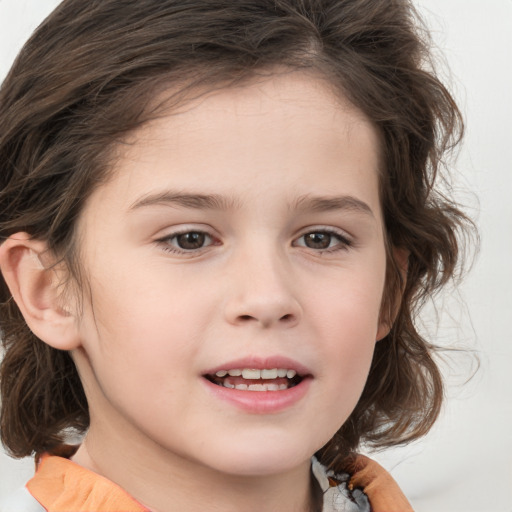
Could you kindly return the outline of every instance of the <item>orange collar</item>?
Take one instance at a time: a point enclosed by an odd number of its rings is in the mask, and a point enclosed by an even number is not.
[[[98,474],[88,470],[63,457],[46,454],[41,457],[36,474],[27,484],[27,488],[33,497],[49,512],[151,512],[116,484]],[[370,500],[372,512],[413,512],[413,509],[389,473],[377,463],[362,455],[356,455],[350,462],[350,477],[347,473],[341,482],[334,478],[337,474],[324,468],[317,461],[313,461],[313,471],[324,493],[324,510],[345,510],[346,493],[357,487],[353,494],[359,493],[358,509],[362,511],[371,509],[362,490]],[[339,507],[333,504],[343,501]],[[326,502],[331,505],[325,507]]]
[[[143,506],[118,486],[107,479],[82,467],[67,459],[46,454],[42,456],[35,476],[27,483],[27,487],[30,492],[48,512],[88,512],[92,511],[99,512],[149,512],[147,508]]]

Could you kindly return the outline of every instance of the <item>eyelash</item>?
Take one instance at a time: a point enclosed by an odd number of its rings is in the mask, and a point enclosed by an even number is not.
[[[176,232],[161,238],[156,241],[162,248],[166,252],[184,255],[192,255],[201,253],[210,246],[221,245],[221,243],[204,230],[199,230],[188,229]],[[345,234],[337,230],[330,228],[322,228],[311,229],[305,232],[293,241],[292,245],[296,247],[302,247],[310,249],[321,254],[326,253],[334,253],[338,251],[345,251],[353,246],[353,241],[348,238]],[[210,241],[208,245],[195,248],[187,249],[172,245],[173,241],[184,235],[192,235],[192,234],[201,236]],[[338,241],[334,246],[325,248],[311,248],[304,244],[297,245],[297,241],[302,239],[308,235],[329,235],[329,246],[333,238]]]
[[[311,228],[295,240],[295,242],[303,238],[308,235],[327,235],[332,238],[329,239],[329,244],[334,237],[338,242],[332,247],[328,247],[324,249],[319,248],[315,249],[311,248],[312,249],[321,254],[326,253],[334,253],[340,251],[345,251],[353,246],[353,241],[349,239],[346,234],[337,230],[331,228],[321,227],[316,228]],[[298,245],[301,247],[310,248],[304,245]]]
[[[203,230],[185,229],[174,233],[170,234],[157,240],[157,242],[165,252],[174,253],[184,255],[191,255],[196,254],[213,245],[221,245],[212,235]],[[171,245],[173,240],[175,240],[179,237],[188,234],[193,234],[203,236],[211,241],[207,246],[199,247],[195,249],[186,249]]]

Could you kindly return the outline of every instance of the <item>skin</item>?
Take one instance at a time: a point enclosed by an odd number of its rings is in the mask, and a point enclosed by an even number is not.
[[[379,320],[386,268],[384,234],[378,190],[379,142],[375,129],[364,115],[338,96],[319,78],[295,71],[202,96],[177,113],[147,124],[116,149],[117,159],[112,178],[91,195],[77,224],[81,260],[87,281],[82,308],[53,314],[66,316],[67,329],[58,342],[51,332],[41,338],[52,345],[71,350],[84,384],[91,412],[91,428],[74,461],[115,481],[152,510],[294,511],[315,509],[310,484],[310,457],[331,438],[352,412],[366,381],[375,343],[388,332]],[[205,383],[204,373],[239,358],[258,359],[285,357],[308,369],[308,390],[292,405],[271,413],[250,412],[217,397]],[[203,247],[180,249],[180,233],[205,233]],[[327,249],[311,243],[320,236],[329,243]],[[212,203],[196,198],[208,195],[219,199]],[[196,197],[188,200],[175,200],[180,193]],[[42,255],[43,249],[33,245],[32,251]]]

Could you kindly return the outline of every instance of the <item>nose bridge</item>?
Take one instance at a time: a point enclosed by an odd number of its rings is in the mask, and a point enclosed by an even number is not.
[[[232,323],[256,323],[265,327],[278,323],[290,325],[295,323],[300,319],[301,309],[295,289],[293,271],[285,251],[279,249],[278,244],[256,237],[249,243],[245,244],[236,251],[230,266],[231,279],[229,296],[226,308],[227,319]]]

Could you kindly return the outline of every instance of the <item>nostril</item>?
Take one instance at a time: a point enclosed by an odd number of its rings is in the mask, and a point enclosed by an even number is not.
[[[254,323],[266,327],[268,327],[274,324],[289,327],[293,326],[298,319],[298,315],[294,314],[293,312],[282,315],[280,311],[261,311],[254,314],[248,314],[246,313],[237,315],[232,321],[236,324],[241,325],[248,325]]]

